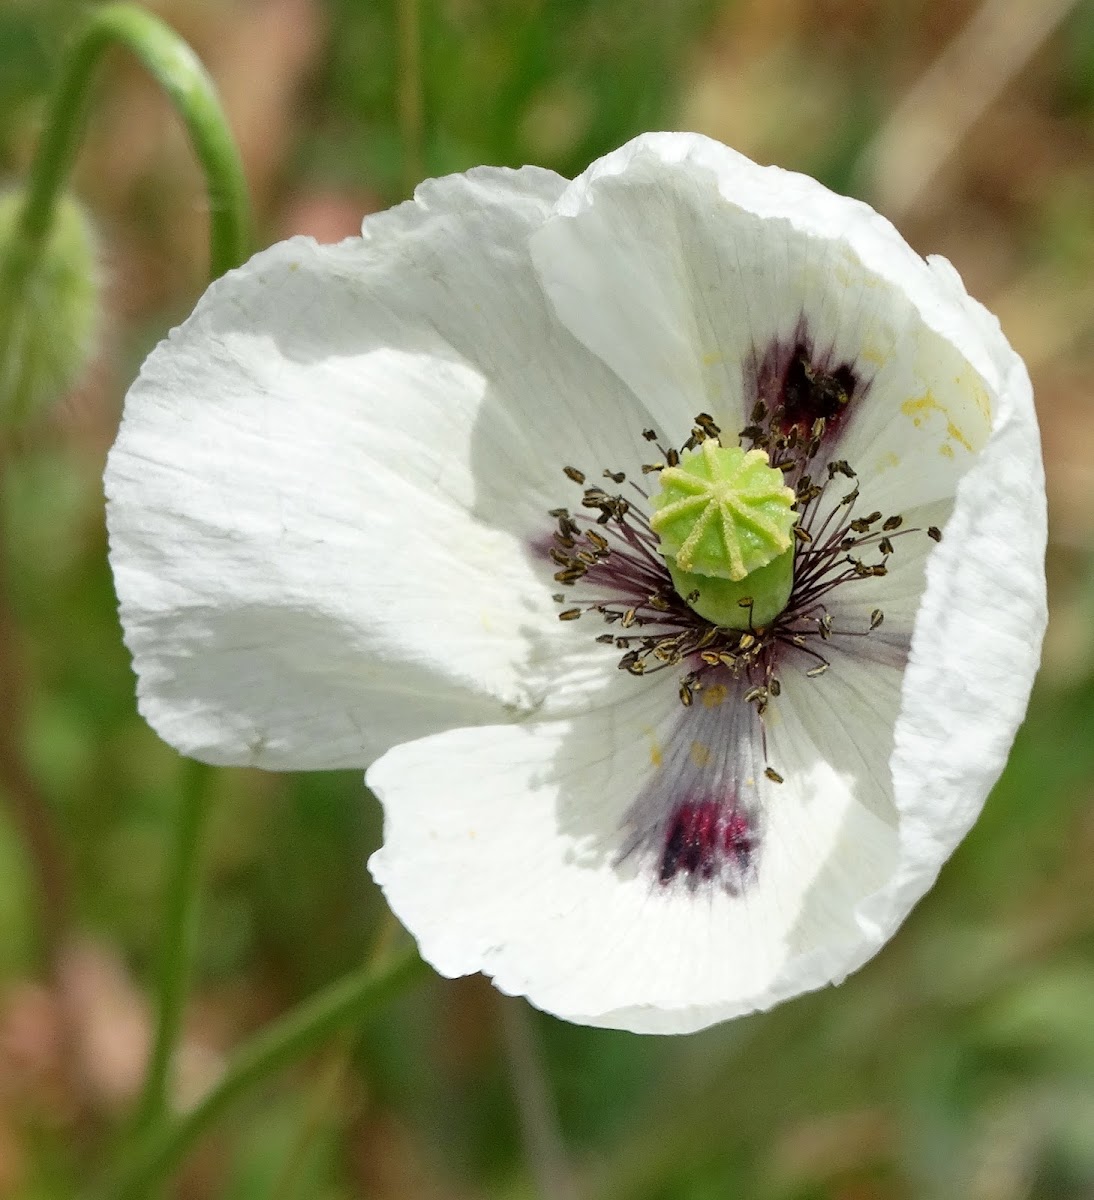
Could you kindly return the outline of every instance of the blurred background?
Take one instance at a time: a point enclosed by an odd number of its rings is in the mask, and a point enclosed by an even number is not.
[[[642,129],[693,128],[869,200],[893,219],[918,250],[948,255],[1030,364],[1044,436],[1051,516],[1049,644],[1029,718],[984,816],[896,940],[846,985],[689,1038],[659,1040],[566,1026],[496,994],[480,979],[431,982],[234,1109],[178,1178],[178,1197],[288,1200],[533,1198],[545,1200],[1065,1200],[1094,1197],[1094,234],[1094,0],[579,0],[163,0],[152,7],[190,41],[217,79],[253,188],[261,245],[299,231],[332,241],[357,231],[361,214],[403,199],[417,178],[484,164],[540,163],[570,175]],[[100,232],[107,300],[99,353],[79,388],[9,437],[0,501],[0,1197],[67,1198],[137,1089],[146,1048],[166,832],[180,795],[180,762],[138,719],[106,561],[100,476],[126,387],[151,344],[187,312],[203,287],[208,253],[204,189],[178,122],[135,64],[119,53],[105,64],[74,185]],[[383,908],[363,866],[379,839],[379,812],[355,773],[288,777],[220,771],[197,965],[180,1071],[180,1103],[200,1093],[245,1035],[362,959],[383,933]],[[0,0],[0,175],[17,182],[30,160],[43,105],[80,6],[67,0]]]

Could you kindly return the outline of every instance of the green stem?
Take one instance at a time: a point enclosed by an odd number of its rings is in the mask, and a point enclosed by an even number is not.
[[[202,867],[202,840],[211,804],[213,778],[211,768],[192,760],[184,760],[179,812],[172,826],[173,841],[166,884],[157,990],[156,1021],[152,1050],[133,1126],[139,1134],[161,1123],[168,1113],[175,1051],[181,1031],[197,933]]]
[[[246,260],[250,251],[249,200],[240,158],[224,117],[213,82],[189,46],[158,18],[133,4],[107,4],[92,11],[69,54],[60,86],[54,95],[32,167],[16,240],[20,254],[11,258],[13,277],[20,282],[37,260],[51,228],[55,205],[66,183],[83,133],[92,73],[106,50],[115,43],[129,48],[168,95],[185,124],[206,177],[211,223],[210,272],[213,279]]]
[[[257,1035],[238,1053],[217,1084],[192,1110],[166,1126],[152,1132],[132,1153],[120,1179],[103,1194],[109,1200],[144,1200],[154,1193],[228,1107],[264,1079],[302,1057],[338,1029],[367,1019],[379,1006],[426,970],[413,947],[376,967],[367,965],[339,980]]]

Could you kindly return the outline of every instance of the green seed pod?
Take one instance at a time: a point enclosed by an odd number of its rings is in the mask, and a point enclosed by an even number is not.
[[[795,496],[763,451],[723,446],[711,438],[681,457],[679,465],[660,472],[661,491],[653,497],[652,524],[677,591],[697,613],[716,624],[736,628],[759,627],[774,619],[788,602],[793,582]]]
[[[15,191],[0,196],[0,424],[18,424],[63,394],[77,382],[92,355],[100,318],[98,265],[95,240],[87,218],[75,200],[65,195],[56,205],[52,227],[37,258],[27,263],[17,241],[23,193]]]

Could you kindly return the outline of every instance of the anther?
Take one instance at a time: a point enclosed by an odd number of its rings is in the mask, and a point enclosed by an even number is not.
[[[719,437],[721,432],[720,427],[714,422],[713,417],[709,414],[701,411],[695,418],[696,425],[699,426],[708,437],[715,439]]]

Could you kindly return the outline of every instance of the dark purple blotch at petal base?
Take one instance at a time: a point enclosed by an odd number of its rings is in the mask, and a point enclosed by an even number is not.
[[[698,690],[695,704],[680,708],[668,729],[647,781],[625,817],[626,840],[620,860],[639,855],[656,888],[714,886],[739,895],[755,877],[762,839],[760,820],[764,764],[763,732],[753,710],[741,696],[748,683],[719,668],[711,673],[707,686]]]
[[[683,873],[693,882],[706,881],[725,876],[727,868],[743,882],[751,867],[757,840],[752,821],[736,803],[733,796],[718,798],[687,799],[678,803],[666,826],[659,866],[659,882],[666,886]]]
[[[869,383],[855,363],[837,359],[832,350],[819,349],[803,318],[789,339],[773,341],[761,351],[757,350],[745,366],[744,377],[746,394],[753,404],[760,399],[774,412],[776,429],[783,434],[795,427],[807,433],[819,418],[825,421],[825,441],[835,441],[847,417],[869,389]]]

